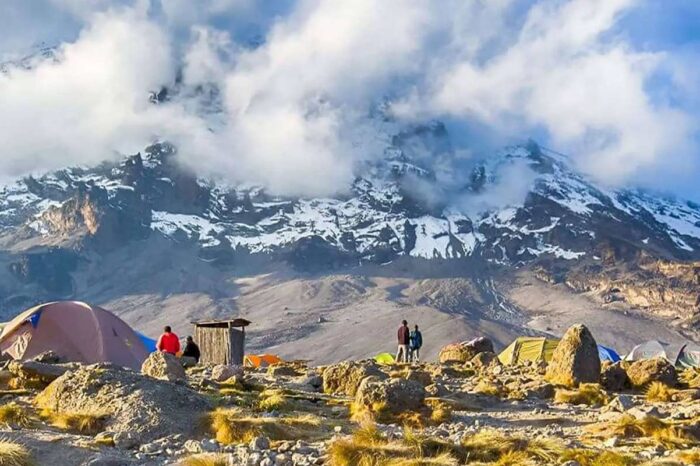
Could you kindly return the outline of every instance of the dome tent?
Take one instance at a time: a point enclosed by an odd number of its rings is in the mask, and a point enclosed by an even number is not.
[[[497,356],[501,363],[506,365],[513,364],[518,364],[524,361],[540,361],[549,362],[555,349],[560,341],[556,339],[550,339],[543,337],[520,337],[515,340]]]
[[[634,361],[642,359],[664,358],[674,365],[676,365],[679,357],[685,345],[681,344],[671,344],[654,340],[650,340],[634,347],[624,358],[627,361]]]
[[[99,307],[76,301],[62,301],[43,304],[22,312],[5,326],[0,337],[0,352],[18,360],[29,359],[47,351],[52,351],[65,360],[86,363],[108,362],[138,370],[148,355],[146,347],[140,337],[129,325],[113,314]]]

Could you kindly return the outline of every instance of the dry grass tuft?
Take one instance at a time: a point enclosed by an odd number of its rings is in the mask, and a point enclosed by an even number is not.
[[[411,430],[406,430],[405,440],[401,441],[389,441],[379,432],[374,424],[367,423],[362,426],[350,437],[334,441],[329,448],[329,465],[334,466],[427,466],[431,465],[440,466],[455,466],[461,463],[452,453],[457,447],[451,444],[434,439],[414,435]]]
[[[181,460],[178,464],[181,466],[227,466],[230,464],[227,455],[223,454],[209,453],[211,454],[201,454],[190,456]]]
[[[310,415],[306,415],[291,417],[273,418],[253,417],[245,416],[239,409],[218,409],[208,415],[205,421],[219,443],[228,444],[247,442],[259,435],[264,435],[273,440],[283,440],[314,439],[323,436],[326,432],[320,418]]]
[[[84,435],[96,435],[104,430],[108,415],[104,413],[92,412],[57,412],[46,409],[41,412],[41,416],[47,420],[51,425],[60,429]]]
[[[474,389],[474,393],[491,396],[497,397],[501,397],[506,394],[503,386],[493,381],[485,379],[481,379],[477,384]]]
[[[27,407],[22,407],[15,403],[11,402],[0,406],[0,424],[4,424],[24,428],[29,427],[34,423]]]
[[[680,376],[680,380],[690,388],[700,388],[700,368],[688,368],[681,372]]]
[[[684,464],[700,464],[700,449],[690,449],[692,450],[680,451],[673,457],[676,458]]]
[[[505,455],[515,452],[523,453],[532,460],[548,464],[556,464],[556,460],[565,452],[565,446],[557,439],[530,439],[522,437],[507,436],[495,430],[485,429],[463,439],[462,445],[467,451],[468,458],[473,461],[498,462]]]
[[[637,464],[633,457],[610,451],[600,451],[584,449],[572,449],[565,452],[559,459],[560,463],[571,461],[575,461],[582,466],[631,466]]]
[[[661,444],[670,447],[686,446],[698,443],[698,439],[682,428],[665,422],[653,416],[648,416],[641,419],[638,419],[633,416],[625,414],[612,423],[602,423],[590,427],[591,431],[606,437],[613,436],[628,438],[645,438],[652,439]]]
[[[0,465],[5,466],[33,466],[34,462],[28,449],[24,446],[20,444],[6,440],[0,438]]]
[[[451,421],[452,415],[452,408],[446,403],[439,401],[432,403],[432,411],[430,417],[430,421],[434,424],[440,424]]]
[[[264,390],[259,396],[258,408],[263,411],[272,412],[272,411],[283,412],[288,411],[292,409],[292,403],[285,395],[285,391],[275,389],[273,390]]]
[[[556,389],[554,400],[557,403],[565,403],[577,405],[582,404],[593,406],[600,406],[605,404],[608,402],[608,398],[606,394],[601,388],[599,384],[586,383],[588,384],[581,384],[577,389]]]
[[[672,401],[673,396],[676,391],[665,384],[657,381],[650,384],[646,391],[645,396],[646,401],[651,402],[668,402]]]

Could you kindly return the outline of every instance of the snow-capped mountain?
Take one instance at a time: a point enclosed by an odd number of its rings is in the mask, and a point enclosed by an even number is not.
[[[331,198],[293,198],[269,195],[261,186],[234,185],[198,178],[179,164],[176,149],[168,143],[152,144],[141,153],[94,167],[74,167],[17,180],[0,187],[0,302],[5,315],[42,300],[71,297],[118,304],[127,294],[131,300],[154,293],[164,296],[203,293],[213,303],[230,302],[229,276],[252,261],[284,265],[299,273],[317,277],[367,267],[391,268],[394,263],[450,268],[449,276],[470,277],[473,289],[455,288],[456,298],[433,296],[430,301],[450,303],[446,312],[458,312],[466,306],[484,307],[484,315],[517,320],[517,307],[500,292],[516,270],[527,270],[546,283],[589,295],[603,303],[624,303],[673,320],[675,325],[692,333],[699,321],[697,284],[700,277],[700,207],[692,202],[658,196],[643,191],[606,189],[576,171],[567,158],[531,143],[507,148],[465,169],[453,164],[450,187],[431,162],[440,159],[449,165],[451,149],[446,128],[437,121],[385,133],[383,155],[358,167],[357,176],[349,191]]]

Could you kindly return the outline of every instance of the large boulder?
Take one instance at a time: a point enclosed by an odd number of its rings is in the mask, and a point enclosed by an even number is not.
[[[493,344],[490,339],[484,337],[480,337],[469,341],[447,345],[440,350],[439,357],[439,362],[444,364],[453,362],[462,363],[469,361],[478,354],[484,352],[494,352]]]
[[[620,361],[613,363],[609,361],[605,361],[601,367],[600,383],[606,390],[613,391],[620,391],[626,388],[629,384],[629,380],[626,372]]]
[[[133,371],[108,364],[101,363],[87,366],[67,372],[55,380],[36,397],[38,408],[60,413],[89,412],[106,416],[106,431],[126,434],[142,443],[177,433],[187,435],[194,434],[198,426],[196,420],[213,408],[208,399],[182,384],[178,384],[143,376]]]
[[[575,387],[582,383],[598,383],[600,376],[600,361],[596,342],[589,330],[583,324],[578,324],[569,328],[557,346],[549,363],[544,378],[551,383],[568,387]]]
[[[350,396],[355,396],[358,388],[363,379],[367,377],[372,376],[385,380],[388,376],[382,372],[375,362],[371,360],[365,360],[363,361],[346,361],[326,367],[323,373],[323,392],[331,394],[344,394]]]
[[[382,379],[372,376],[363,379],[358,388],[355,398],[355,404],[374,410],[379,406],[384,410],[393,414],[399,414],[405,411],[416,411],[423,408],[426,392],[422,384],[416,381],[399,378],[389,379]]]
[[[635,387],[643,387],[652,382],[658,381],[669,386],[675,386],[677,382],[677,375],[674,367],[669,361],[664,358],[655,358],[653,359],[644,359],[633,362],[627,369],[627,375],[631,384]]]
[[[187,379],[185,370],[177,357],[168,353],[158,351],[151,353],[143,363],[141,369],[142,374],[158,379],[176,382],[183,382]]]

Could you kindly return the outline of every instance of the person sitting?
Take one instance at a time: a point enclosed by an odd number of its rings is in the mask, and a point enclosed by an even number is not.
[[[182,355],[184,357],[189,357],[194,359],[197,364],[200,358],[200,350],[197,344],[193,340],[192,336],[188,336],[186,339],[186,343]]]
[[[173,355],[177,355],[180,350],[180,344],[178,336],[172,332],[171,326],[164,326],[164,333],[160,335],[157,342],[156,347],[158,351],[168,353]]]

